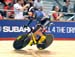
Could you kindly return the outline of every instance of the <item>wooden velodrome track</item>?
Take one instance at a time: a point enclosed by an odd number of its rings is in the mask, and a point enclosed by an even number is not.
[[[0,57],[75,57],[75,41],[71,40],[63,40],[65,41],[61,40],[54,40],[54,41],[50,47],[49,47],[45,50],[43,50],[41,51],[36,48],[36,46],[28,46],[24,48],[21,50],[14,50],[13,46],[11,45],[13,45],[13,41],[0,41]]]

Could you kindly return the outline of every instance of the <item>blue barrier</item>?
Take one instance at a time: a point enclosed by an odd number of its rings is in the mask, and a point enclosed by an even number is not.
[[[0,38],[5,38],[12,37],[16,37],[22,34],[24,34],[30,31],[30,27],[31,27],[35,28],[36,22],[37,21],[33,21],[30,25],[29,27],[25,28],[23,28],[23,25],[27,24],[29,21],[25,20],[1,20],[0,23]],[[52,22],[55,24],[47,28],[47,32],[45,33],[52,34],[53,34],[55,38],[75,38],[75,22]]]

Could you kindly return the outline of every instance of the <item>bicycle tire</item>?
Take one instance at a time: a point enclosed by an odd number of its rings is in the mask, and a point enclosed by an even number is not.
[[[53,38],[54,38],[52,34],[46,34],[48,35],[44,35],[46,36],[46,40],[41,43],[43,44],[37,44],[37,48],[40,50],[46,49],[48,47],[52,44],[53,40]]]
[[[28,45],[29,41],[30,43],[30,38],[26,37],[26,35],[22,35],[18,36],[22,38],[19,39],[16,39],[13,44],[13,47],[17,50],[21,49]]]

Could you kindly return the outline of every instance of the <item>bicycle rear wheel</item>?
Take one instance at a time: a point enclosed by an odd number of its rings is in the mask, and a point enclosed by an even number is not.
[[[42,42],[44,43],[38,44],[37,43],[37,48],[40,50],[42,50],[48,47],[52,44],[53,40],[53,38],[54,38],[52,34],[46,34],[48,35],[44,35],[46,36],[46,40],[44,41]]]

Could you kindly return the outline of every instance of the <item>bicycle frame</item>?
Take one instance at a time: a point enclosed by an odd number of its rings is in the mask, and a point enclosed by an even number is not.
[[[28,45],[31,45],[32,43],[36,44],[37,43],[36,38],[33,32],[31,35],[31,39]]]

